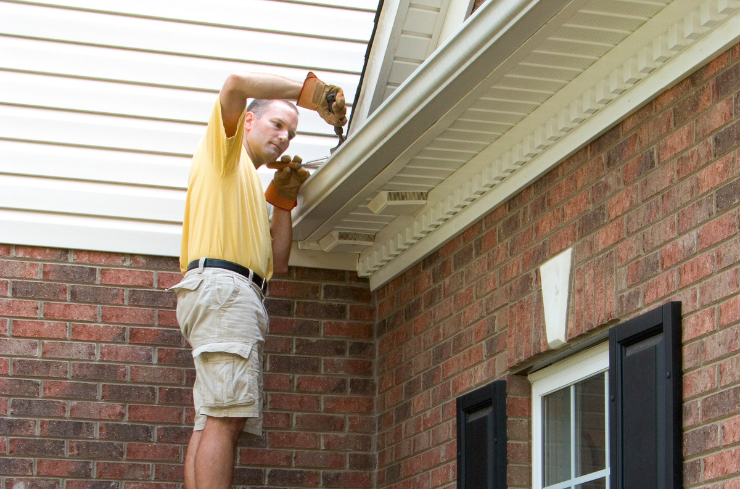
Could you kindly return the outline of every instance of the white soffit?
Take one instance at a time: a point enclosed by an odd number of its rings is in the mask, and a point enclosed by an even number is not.
[[[541,2],[489,1],[391,97],[309,182],[303,194],[303,208],[294,215],[296,235],[311,243],[332,231],[348,229],[376,233],[375,243],[360,254],[359,273],[370,278],[373,289],[386,282],[462,230],[642,104],[738,40],[738,2],[729,0],[686,0],[662,1],[582,0]],[[428,191],[428,204],[412,216],[400,216],[382,226],[369,218],[368,202],[381,190]],[[466,59],[458,59],[471,44],[477,48]],[[502,19],[505,25],[491,26]]]
[[[218,92],[229,74],[240,71],[268,72],[301,81],[310,68],[326,81],[343,87],[349,101],[353,100],[364,61],[367,42],[371,34],[378,0],[177,0],[50,0],[24,1],[0,0],[0,243],[4,243],[176,256],[180,253],[180,233],[190,159],[203,133]],[[338,139],[315,112],[301,110],[299,132],[288,151],[309,160],[327,156]],[[326,258],[330,264],[356,265],[356,255]],[[302,263],[319,263],[316,252],[301,258],[298,250],[295,256]],[[260,171],[264,183],[271,179],[273,171]]]

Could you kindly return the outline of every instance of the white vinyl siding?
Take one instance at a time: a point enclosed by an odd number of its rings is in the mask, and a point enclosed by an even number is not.
[[[354,97],[378,1],[374,0],[333,1],[219,0],[204,2],[197,0],[108,0],[65,0],[30,2],[0,0],[0,243],[6,243],[178,256],[182,216],[191,155],[201,138],[217,94],[228,74],[239,71],[268,72],[301,81],[310,68],[326,81],[343,87],[350,103]],[[309,160],[327,156],[337,140],[332,131],[314,112],[301,110],[299,133],[288,152]],[[270,181],[272,171],[259,172],[264,182]]]

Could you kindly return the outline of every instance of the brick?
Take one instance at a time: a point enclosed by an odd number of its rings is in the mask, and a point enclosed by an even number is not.
[[[338,340],[316,339],[307,339],[295,338],[295,353],[302,355],[338,356],[345,356],[347,352],[347,345],[345,341]]]
[[[61,401],[22,399],[13,399],[11,404],[10,415],[33,417],[62,417],[66,415],[66,403]]]
[[[706,305],[722,299],[736,293],[740,290],[740,284],[738,281],[738,269],[731,269],[729,271],[716,275],[702,283],[700,290],[701,304]]]
[[[97,384],[65,381],[57,381],[45,380],[43,386],[43,397],[64,398],[86,400],[93,400],[97,399]]]
[[[79,323],[73,323],[71,326],[71,339],[76,340],[103,342],[109,343],[112,342],[125,342],[126,328],[121,326],[98,325]]]
[[[320,435],[312,433],[288,432],[268,432],[267,437],[268,445],[273,448],[290,448],[313,449],[319,449]]]
[[[135,344],[161,345],[178,346],[183,346],[184,342],[183,336],[179,330],[152,328],[132,328],[129,329],[129,342]]]
[[[0,315],[10,317],[24,317],[35,318],[39,316],[39,303],[35,301],[25,300],[4,299],[0,299]]]
[[[5,260],[0,260],[0,277],[9,278],[18,278],[33,279],[38,278],[39,268],[39,264],[30,262]]]
[[[639,129],[638,133],[639,135],[640,147],[646,147],[672,130],[674,126],[673,119],[674,111],[665,111],[650,119],[643,125]]]
[[[106,401],[122,401],[127,402],[134,401],[142,403],[153,403],[156,399],[156,388],[148,386],[121,384],[104,384],[102,387],[102,399]]]
[[[735,327],[722,330],[710,336],[704,340],[703,346],[702,359],[705,363],[727,355],[737,350],[739,346],[739,334],[740,328]]]
[[[333,336],[350,338],[369,339],[373,339],[373,325],[359,322],[338,322],[328,321],[323,324],[323,335],[326,337],[333,337]]]
[[[675,291],[676,289],[676,277],[675,272],[669,271],[648,282],[644,287],[643,296],[645,304],[649,304]]]
[[[67,335],[67,324],[62,322],[38,321],[15,320],[13,324],[13,337],[20,337],[43,338],[55,338],[66,339]]]
[[[188,388],[159,387],[158,392],[159,400],[160,404],[173,404],[189,406],[193,406],[193,394],[192,389]]]
[[[363,360],[349,359],[345,360],[339,359],[323,359],[323,370],[325,373],[338,374],[345,374],[361,376],[368,376],[372,375],[372,362],[367,360]]]
[[[140,425],[129,423],[108,423],[100,422],[100,438],[105,439],[123,441],[138,441],[142,442],[149,441],[153,439],[154,428],[149,425]]]
[[[66,489],[119,489],[119,481],[97,481],[75,480],[66,480]]]
[[[16,489],[60,489],[61,480],[36,478],[6,478],[6,487]]]
[[[728,98],[717,103],[704,114],[700,115],[695,122],[695,136],[697,140],[703,139],[732,119],[733,106],[732,105],[732,99]]]
[[[13,458],[0,458],[0,475],[33,475],[33,460],[29,459]]]
[[[719,368],[719,382],[721,387],[726,387],[739,381],[740,381],[740,357],[735,356],[727,359],[720,363]]]
[[[189,426],[167,426],[163,427],[158,427],[156,440],[161,443],[187,444],[190,439],[193,432]],[[144,428],[147,426],[139,425],[140,427]]]
[[[103,364],[93,363],[78,363],[76,362],[72,364],[72,378],[90,380],[99,380],[122,381],[126,380],[126,367],[122,365]]]
[[[104,462],[96,462],[96,477],[104,479],[129,480],[149,480],[151,477],[151,465],[143,463]]]
[[[705,225],[699,229],[698,238],[699,250],[704,249],[725,239],[733,235],[737,232],[736,216],[730,213],[724,215]]]
[[[286,394],[270,393],[268,403],[270,408],[278,410],[303,411],[320,411],[320,401],[318,396],[301,395],[291,394]]]
[[[322,473],[322,485],[325,487],[358,487],[356,488],[373,487],[371,475],[365,472],[328,472],[326,471]]]
[[[157,310],[157,320],[156,324],[160,326],[167,327],[180,328],[176,317],[176,311],[170,310]]]
[[[124,453],[124,444],[111,442],[87,441],[69,441],[69,453],[70,457],[86,458],[96,460],[123,459]]]
[[[606,153],[605,158],[605,164],[607,169],[612,169],[634,154],[638,145],[638,138],[637,134],[633,134],[628,136],[621,141],[613,148]]]
[[[131,255],[131,266],[139,268],[169,270],[180,270],[179,258],[175,257],[170,257],[146,255]]]
[[[719,438],[718,427],[715,425],[710,425],[690,431],[684,433],[683,437],[684,443],[683,451],[685,457],[688,457],[719,447]]]
[[[155,310],[140,308],[122,307],[102,306],[102,320],[107,323],[135,324],[142,325],[155,325]]]
[[[740,120],[715,133],[712,138],[714,147],[714,153],[716,157],[723,154],[729,150],[736,148],[740,143]]]
[[[344,427],[344,417],[342,416],[315,414],[295,414],[295,428],[299,430],[312,431],[342,431]]]
[[[175,365],[194,368],[194,363],[191,350],[164,348],[157,348],[157,363],[167,365]]]
[[[68,265],[43,264],[43,278],[46,280],[69,283],[95,283],[97,278],[97,269],[93,267]]]
[[[42,356],[48,358],[83,359],[91,360],[95,358],[96,352],[96,348],[94,344],[90,343],[68,342],[50,341],[42,341]]]
[[[28,419],[18,419],[0,418],[0,435],[5,436],[9,435],[14,436],[36,436],[36,420]]]
[[[47,377],[66,378],[68,375],[68,362],[24,359],[13,359],[14,375],[25,377]]]
[[[177,298],[174,292],[151,290],[140,290],[137,289],[129,291],[129,305],[152,307],[175,308],[177,303]]]
[[[701,401],[702,411],[702,420],[705,421],[727,416],[740,410],[740,386],[708,396]]]
[[[108,287],[103,287],[80,285],[72,285],[70,288],[70,299],[75,302],[102,304],[124,304],[124,289]]]
[[[720,327],[727,326],[740,320],[740,297],[734,297],[729,300],[721,304],[719,308],[719,323]]]
[[[3,355],[12,356],[37,356],[38,352],[38,342],[34,340],[0,338],[0,349],[3,353]]]
[[[100,349],[100,359],[104,361],[115,361],[131,363],[153,363],[153,348],[149,347],[130,346],[118,345],[103,345]]]
[[[124,419],[125,408],[123,404],[95,402],[72,402],[70,405],[70,417],[75,418],[106,420],[120,420]]]
[[[309,376],[303,375],[296,378],[296,390],[300,392],[340,393],[345,393],[347,389],[347,379],[335,377],[331,377]]]
[[[107,285],[135,286],[142,287],[153,287],[154,283],[154,273],[150,271],[123,269],[103,269],[100,271],[101,279],[101,283]]]
[[[709,480],[740,472],[740,447],[733,450],[728,450],[705,457],[704,462],[704,469],[703,474],[704,480]]]
[[[344,450],[358,452],[365,452],[370,451],[372,444],[372,438],[368,435],[336,434],[327,434],[323,436],[325,450]]]
[[[331,469],[344,468],[345,464],[345,458],[342,454],[321,452],[317,451],[302,451],[296,453],[295,460],[295,466],[302,468],[316,468]]]
[[[40,436],[72,439],[87,438],[95,438],[95,424],[92,422],[87,422],[60,420],[41,420],[40,429]]]
[[[98,318],[98,311],[97,306],[91,305],[74,304],[66,303],[44,303],[43,314],[44,318],[69,320],[78,321],[96,321]]]
[[[740,441],[740,417],[735,417],[725,421],[721,423],[722,437],[722,441],[723,445],[729,445]]]
[[[273,372],[298,373],[319,373],[321,368],[320,358],[302,357],[290,356],[270,355],[268,359],[268,371]]]
[[[662,163],[672,158],[689,147],[693,141],[692,128],[690,124],[677,129],[658,144],[657,154],[659,163]]]
[[[660,251],[662,269],[666,269],[669,268],[677,263],[681,262],[692,256],[696,253],[696,237],[692,234],[688,234],[681,236],[676,240],[662,247]]]
[[[715,196],[717,211],[722,212],[735,206],[740,202],[740,179],[736,179],[716,190]]]
[[[715,330],[715,313],[714,309],[706,309],[683,319],[683,341],[686,342]]]
[[[72,260],[76,262],[96,264],[117,265],[125,265],[127,261],[126,254],[89,251],[79,250],[75,250],[73,253]]]
[[[92,475],[92,463],[84,461],[56,460],[48,459],[40,459],[37,463],[37,474],[43,476],[82,478],[90,478]]]
[[[685,96],[681,98],[681,103],[675,105],[673,109],[674,117],[676,125],[683,125],[695,116],[709,107],[712,102],[712,83],[707,83]]]
[[[12,282],[13,297],[18,298],[44,299],[57,300],[67,300],[67,285],[62,284],[43,282],[19,281],[17,280]]]
[[[178,407],[156,406],[128,405],[128,420],[136,422],[136,421],[140,421],[160,423],[180,423],[182,420],[182,409]]]
[[[175,461],[179,461],[180,457],[180,446],[176,445],[154,444],[150,444],[128,443],[126,449],[126,460],[150,460]]]
[[[314,302],[309,302],[297,301],[295,305],[295,316],[317,319],[330,319],[339,320],[346,319],[347,315],[347,304],[338,304]]]
[[[183,384],[183,369],[167,367],[155,367],[133,366],[130,367],[131,381],[143,383],[168,384]]]
[[[683,398],[688,399],[715,389],[717,385],[716,379],[717,369],[715,365],[712,365],[684,375],[683,378]]]
[[[687,262],[679,267],[679,289],[695,283],[710,275],[714,272],[714,266],[715,258],[714,253],[710,252],[699,256]]]
[[[359,413],[371,413],[373,410],[373,398],[343,397],[324,397],[324,412],[336,412]]]

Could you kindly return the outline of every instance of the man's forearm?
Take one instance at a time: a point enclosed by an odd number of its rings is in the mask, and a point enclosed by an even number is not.
[[[229,138],[234,133],[240,117],[246,106],[248,98],[265,99],[282,99],[297,100],[304,82],[291,80],[275,75],[259,73],[246,73],[231,74],[224,84],[220,93],[220,100],[224,125]]]
[[[273,268],[275,273],[286,273],[288,269],[289,260],[292,242],[292,219],[291,212],[274,206],[271,226],[273,261]]]

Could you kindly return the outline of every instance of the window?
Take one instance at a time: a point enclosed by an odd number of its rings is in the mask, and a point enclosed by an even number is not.
[[[609,485],[609,445],[608,378],[609,358],[608,343],[604,343],[530,375],[532,384],[533,422],[533,489],[606,489]]]

